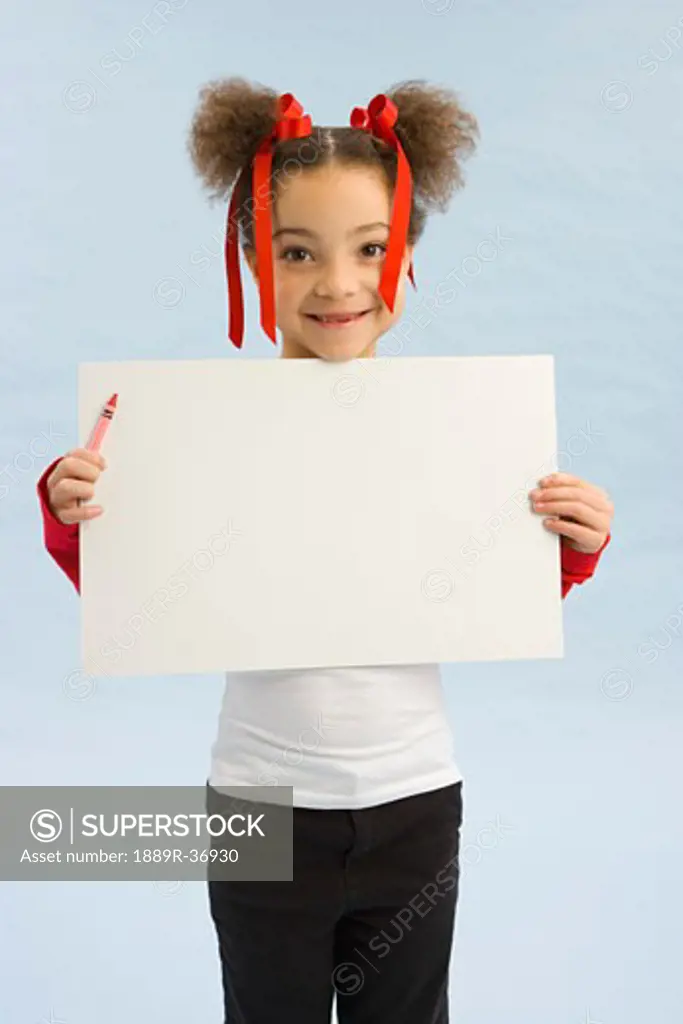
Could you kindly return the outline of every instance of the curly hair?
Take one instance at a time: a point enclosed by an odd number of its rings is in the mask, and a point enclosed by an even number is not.
[[[274,130],[278,93],[267,87],[235,76],[209,83],[201,89],[199,103],[190,128],[188,146],[193,166],[214,198],[225,198],[237,188],[238,218],[244,249],[253,248],[253,205],[251,165],[260,141]],[[408,234],[408,243],[415,244],[422,234],[429,211],[445,211],[454,192],[463,185],[462,160],[474,151],[479,132],[476,119],[463,109],[455,92],[416,80],[396,84],[386,93],[399,110],[395,130],[410,164],[413,181],[413,198]],[[395,185],[397,169],[396,154],[388,145],[361,129],[349,127],[323,127],[314,125],[309,138],[278,141],[273,150],[271,196],[276,195],[275,187],[292,163],[299,171],[333,163],[381,168],[392,191]],[[312,160],[303,154],[313,152]]]

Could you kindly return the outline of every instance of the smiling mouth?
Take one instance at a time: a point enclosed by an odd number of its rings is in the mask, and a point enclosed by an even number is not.
[[[325,328],[341,328],[346,327],[358,322],[368,315],[373,310],[366,310],[356,313],[319,315],[311,314],[305,314],[307,318]]]

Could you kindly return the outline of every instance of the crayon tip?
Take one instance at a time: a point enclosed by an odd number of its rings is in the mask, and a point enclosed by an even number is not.
[[[118,394],[116,393],[112,395],[107,404],[108,405],[113,408],[116,408],[117,404]]]

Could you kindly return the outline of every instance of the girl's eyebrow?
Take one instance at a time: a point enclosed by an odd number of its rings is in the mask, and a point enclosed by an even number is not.
[[[299,227],[282,227],[273,233],[273,240],[284,234],[295,234],[314,239],[318,237],[316,233],[308,229]],[[352,236],[371,230],[382,228],[390,229],[390,227],[386,222],[379,221],[369,224],[363,225],[351,230],[348,234]]]

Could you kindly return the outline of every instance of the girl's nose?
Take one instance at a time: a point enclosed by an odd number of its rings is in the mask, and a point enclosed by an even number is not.
[[[314,291],[320,297],[335,299],[347,297],[356,293],[359,287],[357,277],[352,267],[342,261],[327,264],[323,267],[316,283]]]

